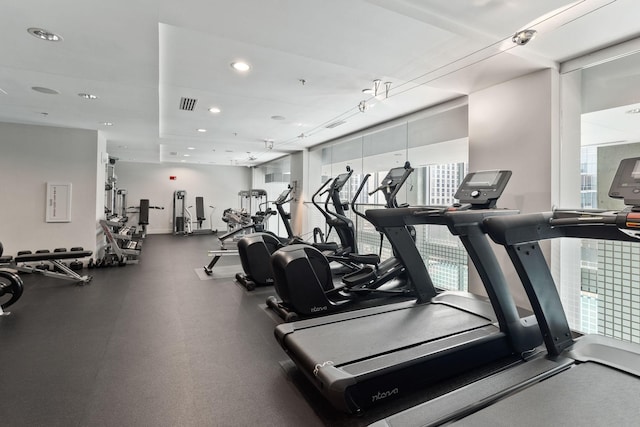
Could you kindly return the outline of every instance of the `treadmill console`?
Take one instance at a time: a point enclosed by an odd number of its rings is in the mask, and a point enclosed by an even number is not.
[[[492,170],[490,171],[481,171],[469,173],[460,185],[454,196],[462,204],[469,204],[473,208],[493,208],[501,195],[511,176],[512,172],[508,170]]]
[[[621,161],[614,178],[609,191],[609,196],[613,198],[624,199],[624,203],[629,206],[640,207],[640,157],[633,158],[628,158]]]

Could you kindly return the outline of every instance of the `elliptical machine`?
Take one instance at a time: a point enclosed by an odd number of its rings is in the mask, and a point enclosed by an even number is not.
[[[273,278],[270,265],[270,256],[277,250],[292,244],[310,245],[323,252],[328,259],[339,263],[352,271],[360,266],[348,257],[355,248],[355,228],[351,219],[345,215],[345,204],[340,199],[340,192],[354,172],[347,166],[347,171],[332,179],[327,180],[312,196],[312,203],[323,215],[329,227],[327,237],[334,229],[341,243],[323,241],[308,243],[294,235],[289,222],[290,214],[284,211],[283,205],[291,200],[289,197],[292,189],[285,190],[275,202],[276,208],[282,219],[288,234],[288,238],[281,238],[265,233],[254,233],[245,236],[238,241],[237,247],[244,273],[236,274],[236,280],[248,290],[253,290],[257,286],[273,285]],[[326,195],[323,208],[317,198]],[[321,233],[314,231],[314,237]],[[333,205],[333,211],[328,205]]]
[[[285,227],[287,234],[287,238],[277,236],[271,233],[254,233],[243,237],[237,243],[238,252],[244,273],[237,273],[235,277],[238,282],[248,290],[253,290],[258,286],[266,286],[274,284],[268,260],[265,263],[260,261],[268,253],[267,257],[285,244],[294,237],[290,222],[290,214],[284,211],[283,205],[291,201],[290,195],[292,191],[291,185],[287,187],[273,203]]]
[[[360,286],[360,291],[375,289],[397,278],[402,283],[395,283],[396,286],[405,285],[407,280],[405,273],[406,269],[403,263],[395,254],[381,262],[380,255],[374,256],[369,254],[363,255],[353,253],[349,255],[353,261],[364,265],[357,270],[342,277],[342,282],[352,292],[357,292]],[[414,170],[408,160],[403,167],[392,168],[384,178],[379,186],[367,194],[372,195],[379,191],[383,193],[385,200],[385,207],[390,209],[409,206],[405,204],[399,205],[396,197],[399,191]],[[359,188],[351,201],[351,208],[353,212],[364,220],[369,222],[365,214],[357,210],[356,203],[371,174],[366,174]],[[409,225],[406,227],[415,241],[415,227]],[[380,253],[383,245],[383,233],[379,230],[380,236]]]
[[[405,273],[405,266],[399,258],[393,256],[381,262],[378,254],[349,254],[351,262],[365,265],[342,277],[342,284],[336,287],[330,267],[330,260],[319,249],[306,245],[293,245],[278,250],[270,257],[275,283],[275,288],[281,301],[272,296],[267,299],[266,304],[287,322],[295,320],[300,316],[308,317],[322,315],[343,310],[356,301],[360,301],[365,297],[387,297],[391,296],[411,297],[413,293]],[[404,166],[391,169],[377,188],[367,194],[372,195],[380,190],[385,195],[385,208],[399,208],[396,195],[414,170],[407,161]],[[351,202],[351,208],[356,214],[366,220],[366,216],[357,210],[356,203],[371,175],[367,173]],[[409,231],[415,239],[415,228],[408,226]]]

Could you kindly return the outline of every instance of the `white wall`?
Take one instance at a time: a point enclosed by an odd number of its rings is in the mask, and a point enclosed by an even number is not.
[[[204,228],[210,228],[209,220],[211,213],[210,205],[215,206],[212,217],[214,229],[226,230],[226,225],[221,219],[223,211],[228,208],[239,208],[239,201],[238,192],[242,190],[249,190],[251,183],[251,169],[245,167],[231,166],[217,166],[137,163],[129,162],[117,162],[115,168],[117,179],[117,187],[127,189],[127,206],[139,206],[139,199],[149,199],[151,206],[163,206],[164,210],[151,209],[149,213],[149,220],[148,233],[170,233],[173,229],[172,214],[173,196],[174,190],[187,190],[187,206],[192,206],[191,211],[195,220],[195,197],[201,195],[204,199],[206,220],[203,225]],[[176,176],[177,180],[170,180],[169,176]],[[133,216],[131,220],[137,223],[137,217]]]
[[[20,250],[52,249],[59,247],[81,246],[90,250],[95,250],[96,210],[96,166],[99,162],[96,131],[4,123],[0,123],[0,199],[2,206],[0,217],[0,240],[4,243],[5,254],[14,255]],[[72,183],[71,223],[45,223],[46,183],[52,181]]]
[[[552,208],[552,166],[559,144],[559,76],[557,70],[548,69],[529,74],[469,95],[469,170],[508,169],[514,173],[497,206],[518,209],[524,213],[547,211]],[[505,271],[516,301],[520,305],[529,307],[528,300],[518,278],[506,254],[498,247],[501,264]],[[478,276],[470,272],[469,289],[475,293],[485,293]],[[543,250],[548,251],[548,245],[543,245]]]

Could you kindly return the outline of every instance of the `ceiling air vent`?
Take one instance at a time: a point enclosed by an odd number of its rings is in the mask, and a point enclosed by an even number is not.
[[[180,110],[189,111],[193,111],[197,102],[197,99],[192,98],[188,98],[182,97],[180,101],[180,104],[179,108]]]
[[[329,124],[324,127],[330,129],[331,129],[341,125],[347,122],[343,120],[340,120]]]

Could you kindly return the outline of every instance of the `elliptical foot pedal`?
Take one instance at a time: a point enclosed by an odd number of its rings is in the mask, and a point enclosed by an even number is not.
[[[342,277],[342,282],[348,287],[353,287],[366,284],[377,279],[377,275],[374,267],[366,266],[361,269],[354,272],[348,274]]]

